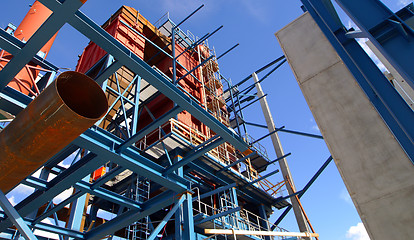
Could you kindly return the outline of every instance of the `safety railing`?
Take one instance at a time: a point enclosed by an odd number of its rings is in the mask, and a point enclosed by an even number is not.
[[[252,212],[245,209],[240,209],[239,211],[235,212],[213,219],[215,228],[230,228],[236,230],[259,231],[270,231],[274,224]],[[206,217],[217,215],[239,207],[228,199],[224,197],[220,197],[220,203],[216,203],[220,207],[213,207],[213,206],[201,201],[199,197],[199,192],[196,188],[197,199],[193,205],[193,209],[195,216],[198,214],[202,214]],[[287,237],[281,236],[271,236],[270,238],[276,240],[288,239]],[[288,232],[290,231],[280,227],[276,226],[274,231],[283,232]],[[256,238],[261,239],[265,239],[265,236],[259,235],[255,235]]]

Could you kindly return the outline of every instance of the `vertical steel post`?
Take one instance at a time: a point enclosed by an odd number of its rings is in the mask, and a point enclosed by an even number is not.
[[[363,1],[353,0],[335,0],[347,14],[365,34],[366,33],[368,38],[388,60],[413,89],[414,87],[414,69],[412,63],[412,59],[414,55],[414,30],[409,26],[396,14],[389,9],[385,4],[378,0],[367,0]]]
[[[257,91],[257,97],[263,97],[260,101],[262,109],[267,125],[269,132],[273,132],[276,129],[266,98],[264,95],[263,91],[256,73],[253,73],[252,76],[255,82]],[[290,198],[295,215],[298,226],[301,232],[309,232],[309,228],[306,222],[305,216],[303,214],[300,208],[300,206],[296,198],[294,196]],[[286,185],[289,195],[294,194],[296,191],[287,161],[283,157],[279,162],[280,167],[283,177],[286,182],[290,181],[292,183],[290,187],[290,185]],[[271,134],[271,138],[277,157],[279,158],[285,155],[278,136],[277,132],[275,132]]]
[[[259,215],[261,219],[259,224],[264,230],[265,231],[271,231],[267,220],[267,216],[264,204],[260,204],[258,208],[259,208]],[[270,236],[264,236],[264,239],[267,240],[271,240]]]
[[[179,206],[175,213],[175,239],[183,239],[183,230],[182,226],[183,218],[183,206],[184,204],[180,205],[182,206]],[[182,159],[182,156],[178,154],[181,152],[177,150],[173,152],[175,156],[173,159],[173,163],[176,163]],[[183,169],[182,167],[175,170],[175,173],[179,176],[183,176]]]
[[[137,128],[138,123],[139,99],[140,91],[141,77],[137,75],[135,77],[136,84],[135,82],[135,87],[134,106],[133,119],[131,128],[131,136],[132,136],[137,133]]]
[[[71,210],[69,220],[66,227],[70,229],[78,231],[83,232],[83,222],[83,218],[86,205],[87,197],[88,194],[83,194],[83,195],[74,201],[72,203],[70,209]],[[90,178],[90,175],[87,175],[87,176],[83,178],[83,181],[89,182]],[[70,240],[74,238],[69,238]]]
[[[192,203],[192,194],[186,191],[185,196],[186,194],[186,199],[183,204],[183,232],[182,239],[189,240],[191,240],[195,239],[194,228],[193,210]]]

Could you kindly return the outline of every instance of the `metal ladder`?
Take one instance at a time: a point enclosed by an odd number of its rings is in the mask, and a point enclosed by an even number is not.
[[[127,239],[136,240],[146,240],[150,234],[149,225],[149,216],[141,219],[128,226],[126,230],[127,232]],[[131,188],[131,193],[130,198],[138,202],[143,203],[149,199],[150,189],[150,182],[148,179],[137,176],[136,180],[133,184],[133,188]]]

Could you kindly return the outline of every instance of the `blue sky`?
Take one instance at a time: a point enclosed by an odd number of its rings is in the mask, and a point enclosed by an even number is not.
[[[200,37],[222,25],[225,27],[212,37],[209,41],[210,46],[214,46],[218,56],[235,44],[240,43],[239,47],[218,61],[221,73],[235,83],[249,75],[254,71],[283,54],[274,33],[302,14],[300,0],[283,1],[279,0],[210,0],[206,1],[192,0],[155,0],[149,1],[127,0],[90,0],[80,9],[100,25],[122,5],[127,5],[135,8],[153,23],[168,11],[173,21],[178,22],[203,3],[205,7],[184,24],[182,30],[189,30],[195,35]],[[360,219],[335,166],[333,161],[302,199],[302,203],[315,229],[321,236],[320,240],[344,240],[348,239],[365,240]],[[319,134],[317,126],[288,65],[286,64],[261,84],[268,95],[267,99],[277,126],[285,126],[289,129]],[[325,143],[321,140],[280,133],[280,136],[285,153],[292,152],[288,160],[297,189],[301,189],[330,155]],[[47,59],[59,67],[75,69],[77,57],[89,41],[66,24],[60,32]],[[2,15],[0,19],[0,27],[4,27],[10,22],[18,25],[28,10],[32,0],[14,0],[2,5]],[[245,112],[247,121],[265,124],[259,104],[255,104]],[[298,231],[292,212],[281,222],[281,226],[291,231]],[[383,0],[394,12],[412,1],[407,0]],[[267,133],[263,129],[250,128],[250,133],[257,138]],[[271,158],[276,158],[269,138],[261,142],[268,148]],[[353,24],[344,17],[343,21],[346,26]],[[272,180],[281,182],[281,176],[277,175]]]

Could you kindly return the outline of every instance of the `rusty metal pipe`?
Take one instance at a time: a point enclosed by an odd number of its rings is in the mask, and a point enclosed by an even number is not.
[[[108,103],[105,95],[100,86],[90,78],[83,74],[76,72],[68,71],[63,73],[22,111],[16,117],[0,134],[0,188],[3,192],[7,192],[29,175],[35,171],[48,160],[90,127],[106,113],[108,108]]]

